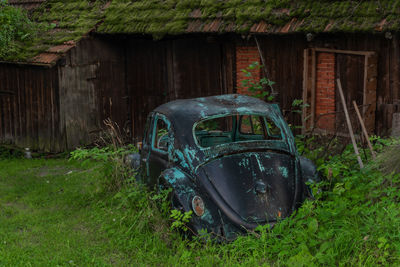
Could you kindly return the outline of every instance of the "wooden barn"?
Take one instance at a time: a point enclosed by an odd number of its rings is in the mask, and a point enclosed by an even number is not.
[[[246,1],[227,0],[221,1],[179,0],[119,0],[105,1],[73,0],[67,2],[59,0],[12,0],[10,4],[29,7],[32,19],[37,23],[50,25],[33,40],[0,62],[0,143],[10,143],[43,151],[62,151],[92,142],[103,128],[103,119],[110,118],[129,131],[133,140],[140,138],[146,116],[155,107],[170,100],[229,93],[248,93],[241,83],[246,78],[241,70],[257,60],[267,68],[256,71],[256,78],[265,75],[275,83],[276,100],[286,112],[290,110],[295,99],[301,99],[310,106],[301,115],[287,112],[289,123],[303,125],[304,129],[332,133],[344,131],[342,110],[335,80],[340,78],[345,94],[347,104],[351,109],[353,99],[360,107],[369,132],[381,135],[390,134],[394,116],[400,112],[399,55],[400,1],[383,0],[379,1],[287,1],[256,0]]]

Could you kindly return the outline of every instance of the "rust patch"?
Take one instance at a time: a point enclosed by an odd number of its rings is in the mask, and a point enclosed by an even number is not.
[[[190,22],[189,21],[188,26],[186,31],[189,32],[200,32],[203,24],[202,21],[198,20],[195,20]]]
[[[54,46],[48,49],[46,52],[53,53],[65,53],[71,49],[71,48],[75,46],[73,45],[57,45],[59,46]]]
[[[192,11],[189,15],[189,17],[199,19],[197,18],[201,18],[202,14],[201,10],[200,9],[196,9]]]
[[[30,62],[35,63],[44,63],[46,64],[55,63],[60,57],[61,56],[55,53],[50,53],[44,52],[46,53],[42,53],[37,56],[36,56],[30,60]]]
[[[219,19],[212,21],[213,22],[207,24],[204,26],[203,31],[208,32],[217,32],[222,22],[220,19]]]
[[[333,25],[334,25],[334,21],[332,19],[326,26],[324,30],[324,32],[326,32],[330,31]]]
[[[253,25],[250,31],[253,32],[261,33],[263,32],[267,32],[267,31],[269,27],[269,25],[264,21],[259,22],[261,23],[257,23]]]
[[[384,26],[385,26],[385,25],[387,21],[385,17],[375,28],[376,31],[382,31]]]
[[[282,28],[281,28],[280,32],[283,33],[288,33],[289,31],[292,27],[292,26],[296,24],[297,19],[295,18],[294,18],[289,22]]]
[[[197,216],[202,216],[204,213],[204,204],[202,200],[199,196],[195,196],[192,201],[192,206],[194,211]]]

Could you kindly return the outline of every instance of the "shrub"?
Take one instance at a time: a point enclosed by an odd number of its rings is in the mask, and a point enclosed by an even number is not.
[[[20,46],[20,42],[25,41],[32,39],[35,33],[35,26],[28,17],[27,12],[22,9],[13,7],[7,4],[7,1],[3,0],[0,0],[0,58],[5,58],[9,55],[16,52],[18,47]]]

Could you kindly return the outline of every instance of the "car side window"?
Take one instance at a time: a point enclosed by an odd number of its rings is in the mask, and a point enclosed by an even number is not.
[[[265,134],[263,132],[262,117],[259,116],[243,115],[241,118],[240,133],[245,134],[250,134],[261,135]]]
[[[168,120],[164,117],[159,115],[156,118],[153,136],[153,141],[152,145],[153,149],[157,150],[161,152],[167,152],[170,139],[168,134],[170,129],[170,124]]]
[[[149,144],[149,139],[150,125],[152,118],[152,114],[153,116],[152,112],[147,118],[145,126],[145,129],[143,139],[143,144],[145,145]]]

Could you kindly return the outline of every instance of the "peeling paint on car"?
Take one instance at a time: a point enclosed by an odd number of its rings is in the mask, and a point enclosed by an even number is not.
[[[288,178],[288,171],[286,167],[279,166],[281,167],[278,167],[283,177]]]
[[[205,221],[210,224],[214,224],[214,221],[212,216],[209,210],[207,209],[206,208],[204,213],[201,217],[201,219]]]
[[[297,152],[292,132],[284,120],[278,105],[270,104],[252,97],[240,95],[224,95],[173,101],[160,106],[152,112],[154,118],[164,118],[168,125],[168,151],[161,153],[150,144],[144,143],[141,157],[148,159],[141,166],[152,170],[141,172],[151,189],[155,180],[172,189],[175,198],[174,207],[187,211],[192,209],[192,199],[197,195],[203,199],[205,208],[204,215],[192,217],[190,224],[194,231],[202,229],[221,235],[226,239],[232,239],[247,229],[254,229],[259,224],[274,224],[279,219],[286,218],[297,208],[304,198],[304,186],[303,176],[312,179],[316,172],[308,162],[307,172],[302,169],[303,165]],[[197,124],[205,120],[227,116],[231,116],[236,132],[239,126],[239,118],[244,115],[254,115],[269,119],[281,130],[281,138],[274,140],[236,140],[203,148],[198,142],[195,131]],[[155,137],[155,119],[153,119],[146,129],[150,134],[151,143]],[[229,135],[234,140],[235,132]]]

